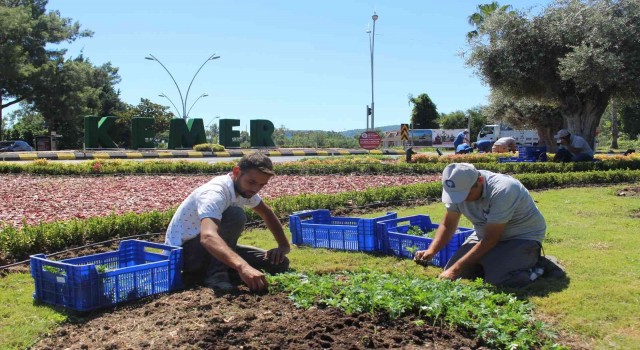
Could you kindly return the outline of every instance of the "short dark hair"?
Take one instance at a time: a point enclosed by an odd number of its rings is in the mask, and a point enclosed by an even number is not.
[[[270,158],[263,153],[259,152],[254,152],[249,154],[245,154],[240,160],[238,164],[239,169],[244,172],[254,169],[258,170],[263,173],[271,175],[275,175],[272,162]]]

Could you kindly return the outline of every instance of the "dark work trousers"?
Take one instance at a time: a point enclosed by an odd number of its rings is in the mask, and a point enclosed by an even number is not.
[[[575,155],[566,149],[558,149],[558,150],[554,158],[554,161],[559,162],[576,162],[589,161],[593,161],[593,157],[587,154],[579,154]]]
[[[236,244],[239,238],[244,229],[246,218],[243,208],[232,206],[223,212],[221,222],[219,228],[219,235],[226,243],[233,250],[249,264],[253,267],[271,274],[283,272],[288,269],[289,263],[287,257],[281,264],[273,265],[270,261],[265,259],[266,251],[255,247]],[[212,256],[200,243],[200,235],[183,243],[183,269],[185,280],[185,284],[194,283],[200,283],[205,278],[219,272],[229,271],[229,267],[225,265]]]
[[[473,266],[468,267],[461,276],[462,278],[473,279],[479,277],[483,278],[488,283],[499,286],[514,287],[522,287],[532,282],[529,277],[530,273],[529,269],[535,266],[540,256],[541,250],[541,244],[533,240],[514,239],[512,240],[500,241],[497,245],[481,258],[479,262]],[[475,240],[468,239],[456,252],[444,268],[447,269],[468,252],[479,242]]]

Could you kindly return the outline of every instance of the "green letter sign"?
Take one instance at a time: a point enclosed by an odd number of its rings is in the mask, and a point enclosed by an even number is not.
[[[84,125],[85,133],[84,138],[85,144],[85,148],[116,148],[118,147],[108,134],[108,131],[114,123],[117,117],[112,116],[106,116],[101,118],[96,116],[86,116],[84,119]]]
[[[219,144],[227,148],[239,148],[240,144],[240,132],[236,130],[232,130],[234,126],[240,126],[240,120],[234,119],[221,119],[219,127],[220,131]]]
[[[175,118],[170,121],[168,149],[187,148],[192,148],[194,145],[199,144],[206,143],[206,136],[202,119],[190,119],[186,123],[184,119]]]
[[[152,118],[136,117],[132,118],[131,131],[131,146],[133,149],[146,148],[152,148],[155,146],[153,140],[155,137],[155,132],[149,128],[153,125],[154,119]]]
[[[275,143],[273,141],[272,136],[275,129],[273,123],[268,120],[250,120],[250,130],[251,128],[250,139],[251,147],[275,147]]]

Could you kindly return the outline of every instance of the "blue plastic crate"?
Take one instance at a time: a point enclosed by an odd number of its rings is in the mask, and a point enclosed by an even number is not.
[[[427,249],[433,242],[432,238],[417,236],[406,234],[411,226],[418,226],[425,232],[435,232],[440,225],[432,223],[428,215],[413,215],[415,216],[404,217],[382,221],[378,223],[377,233],[379,238],[383,243],[383,252],[400,257],[410,258],[414,257],[415,251]],[[434,266],[444,267],[448,261],[469,236],[473,233],[473,229],[459,227],[448,244],[439,251],[430,262]]]
[[[386,215],[380,217],[374,218],[335,217],[331,216],[330,211],[326,209],[314,210],[297,212],[290,215],[290,229],[292,236],[292,243],[298,245],[307,245],[316,248],[323,248],[352,251],[380,251],[381,245],[376,236],[376,222],[390,219],[398,217],[396,213],[390,212]]]
[[[547,159],[546,150],[546,146],[518,146],[518,158],[523,159],[534,161],[546,161]]]
[[[56,261],[46,259],[44,254],[31,255],[30,260],[30,270],[35,283],[34,299],[50,304],[79,311],[88,311],[160,293],[181,289],[182,248],[138,240],[123,240],[116,251]]]

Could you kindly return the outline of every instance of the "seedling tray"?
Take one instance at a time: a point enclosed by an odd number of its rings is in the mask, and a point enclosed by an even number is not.
[[[138,240],[122,240],[117,251],[85,256],[57,261],[50,260],[43,254],[31,255],[30,260],[30,270],[35,283],[34,299],[46,303],[78,311],[88,311],[160,293],[181,289],[182,248]]]

